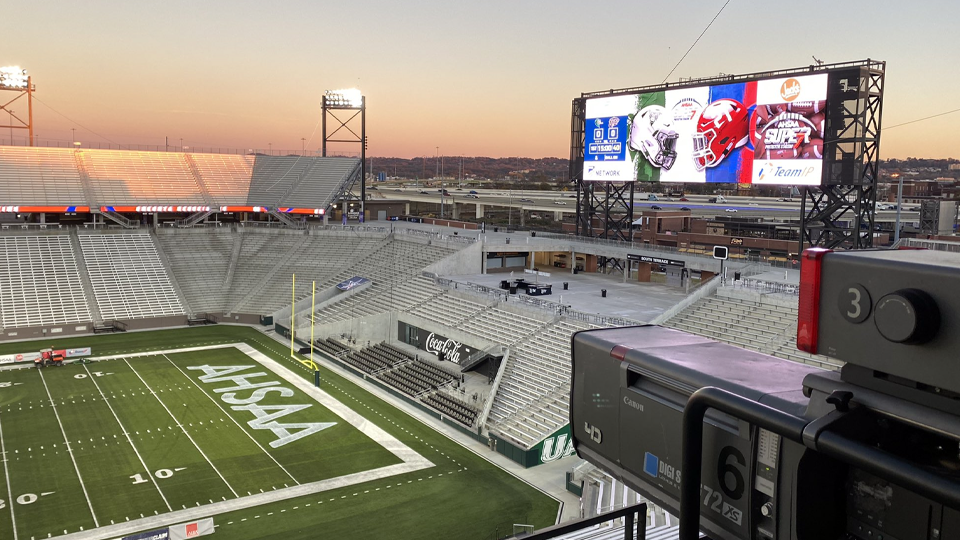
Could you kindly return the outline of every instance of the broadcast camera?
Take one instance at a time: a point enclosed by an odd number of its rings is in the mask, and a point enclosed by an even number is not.
[[[955,254],[911,250],[838,252],[813,247],[802,254],[797,348],[847,362],[838,372],[824,371],[656,325],[581,331],[572,336],[573,376],[570,413],[574,444],[578,454],[680,518],[681,540],[697,538],[700,530],[713,540],[960,540],[960,293],[960,265]]]

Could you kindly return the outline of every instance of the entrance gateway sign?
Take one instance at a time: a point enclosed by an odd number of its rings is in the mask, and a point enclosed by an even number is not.
[[[627,260],[636,261],[647,263],[652,263],[666,265],[671,265],[685,267],[685,261],[664,258],[633,254],[627,254]]]
[[[248,380],[266,376],[266,372],[239,373],[257,367],[252,365],[240,366],[219,366],[203,365],[186,367],[188,370],[201,371],[205,374],[198,378],[205,384],[230,382],[234,385],[215,389],[214,393],[221,394],[220,399],[235,411],[249,411],[255,418],[246,423],[254,430],[270,430],[277,438],[268,444],[273,448],[277,448],[333,426],[337,422],[316,422],[280,423],[276,421],[283,417],[311,407],[311,404],[265,405],[259,404],[269,392],[275,392],[285,398],[293,397],[296,393],[291,389],[283,386],[277,381],[252,382]],[[252,391],[242,398],[238,393]]]

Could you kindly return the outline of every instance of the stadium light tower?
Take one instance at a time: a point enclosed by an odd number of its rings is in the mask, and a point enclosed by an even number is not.
[[[328,143],[336,143],[359,147],[360,169],[359,181],[361,185],[360,206],[360,214],[364,214],[366,194],[365,184],[366,176],[366,160],[367,138],[365,132],[365,98],[359,89],[326,90],[322,100],[322,124],[323,136],[321,150],[321,157],[328,157]],[[329,132],[327,122],[328,116],[335,120],[335,128]]]
[[[29,146],[34,146],[33,120],[32,109],[32,93],[36,90],[26,69],[22,69],[18,66],[0,67],[0,90],[4,90],[17,92],[16,96],[0,105],[0,111],[8,111],[9,119],[9,125],[0,127],[9,127],[11,131],[11,145],[12,143],[12,129],[28,129]],[[26,94],[28,112],[26,121],[16,116],[9,106]]]

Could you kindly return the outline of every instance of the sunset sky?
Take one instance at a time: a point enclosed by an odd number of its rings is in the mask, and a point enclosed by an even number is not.
[[[303,136],[309,149],[320,147],[320,99],[324,90],[358,86],[367,98],[368,155],[406,157],[441,155],[568,157],[571,101],[583,92],[661,83],[726,0],[695,0],[673,3],[617,0],[601,2],[489,0],[485,2],[355,0],[351,2],[306,1],[170,1],[166,2],[33,0],[5,5],[0,65],[19,65],[29,71],[37,88],[34,116],[39,140],[70,142],[72,127],[83,144],[109,143],[163,145],[166,135],[174,145],[227,147],[300,150]],[[905,5],[887,0],[813,0],[776,6],[767,2],[733,0],[668,80],[808,66],[814,56],[829,63],[870,58],[887,61],[884,128],[958,108],[960,81],[960,1],[922,0]],[[882,132],[881,158],[960,157],[960,112]],[[26,103],[10,105],[20,115]]]

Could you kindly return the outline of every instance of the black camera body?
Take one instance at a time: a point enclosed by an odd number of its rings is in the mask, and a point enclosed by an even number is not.
[[[960,257],[922,251],[833,252],[816,249],[804,251],[797,346],[849,362],[838,372],[828,372],[663,327],[646,326],[580,331],[572,337],[573,375],[570,414],[574,445],[580,455],[687,522],[716,540],[931,540],[960,539],[960,385],[960,371],[949,365],[960,353],[960,295],[950,294],[949,284],[960,285]]]

